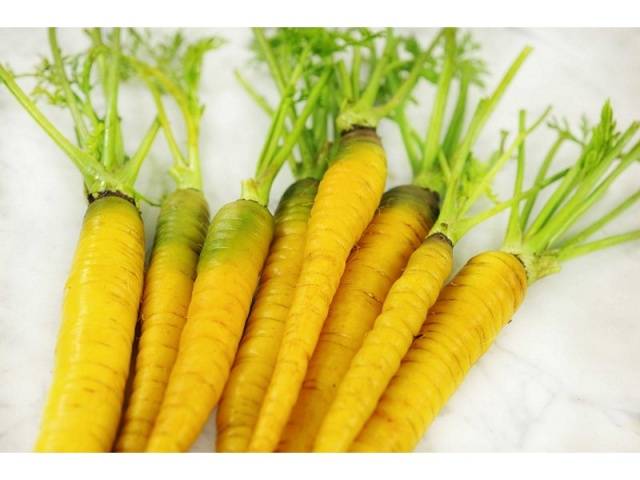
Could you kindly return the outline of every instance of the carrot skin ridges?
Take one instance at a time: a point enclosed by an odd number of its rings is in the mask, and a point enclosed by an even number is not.
[[[181,333],[185,322],[195,277],[198,259],[207,230],[209,219],[208,205],[201,191],[194,189],[177,189],[164,200],[159,215],[151,258],[145,278],[140,318],[141,324],[141,333],[135,367],[131,393],[122,421],[121,430],[114,450],[126,452],[139,452],[145,450],[148,438],[162,401],[167,383],[176,357]]]
[[[307,178],[293,183],[284,194],[274,216],[275,229],[274,236],[240,346],[217,412],[216,450],[222,452],[237,452],[246,451],[264,395],[270,379],[284,330],[284,326],[303,259],[304,244],[309,217],[318,186],[318,180]]]
[[[218,401],[228,375],[244,326],[273,233],[273,218],[267,209],[256,202],[248,200],[238,200],[222,207],[212,219],[199,261],[186,321],[180,340],[178,354],[166,388],[164,399],[147,445],[147,451],[186,451],[196,439]]]
[[[499,332],[510,320],[525,296],[527,285],[526,272],[520,261],[513,255],[503,252],[486,252],[473,257],[442,292],[438,300],[430,311],[427,320],[381,399],[375,411],[364,427],[351,447],[352,451],[401,452],[413,450],[430,424],[474,364],[491,345]]]
[[[57,342],[54,373],[38,439],[35,447],[36,451],[67,452],[98,452],[111,450],[120,417],[144,275],[144,231],[141,217],[136,207],[128,200],[116,195],[105,195],[90,203],[86,213],[71,270],[65,286],[62,323]]]
[[[278,451],[307,451],[311,449],[320,424],[334,397],[337,386],[348,368],[352,359],[382,308],[383,303],[392,284],[400,275],[410,256],[425,238],[437,215],[437,195],[418,186],[404,185],[389,190],[383,196],[378,210],[349,258],[339,286],[332,303],[309,366],[302,389],[282,436]]]
[[[340,141],[340,148],[334,161],[321,180],[309,221],[302,268],[294,294],[274,372],[263,403],[249,447],[250,451],[273,451],[277,446],[280,436],[296,400],[306,372],[308,363],[315,346],[331,302],[343,273],[348,255],[373,217],[383,193],[386,176],[386,158],[379,139],[372,129],[357,129],[343,136]]]
[[[372,414],[381,395],[398,368],[402,359],[422,325],[429,309],[435,302],[452,268],[453,255],[452,246],[448,239],[439,233],[428,237],[411,256],[404,272],[391,288],[383,305],[381,314],[376,318],[373,328],[368,332],[360,349],[354,356],[347,372],[338,388],[334,399],[322,423],[314,444],[314,451],[333,452],[347,450],[368,418]]]

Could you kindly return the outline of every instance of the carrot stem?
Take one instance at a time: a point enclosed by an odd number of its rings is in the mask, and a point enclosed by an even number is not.
[[[360,93],[361,70],[362,58],[361,51],[359,46],[355,46],[353,50],[352,62],[351,77],[351,91],[353,97],[358,97]]]
[[[75,130],[78,141],[81,147],[83,147],[89,135],[86,125],[77,103],[77,98],[71,89],[65,70],[61,53],[58,42],[55,28],[48,28],[48,35],[51,51],[54,61],[54,67],[61,86],[74,123]]]
[[[639,200],[640,200],[640,190],[628,197],[616,207],[586,228],[565,241],[563,243],[560,249],[560,252],[577,246],[585,241],[602,228],[629,208]]]
[[[446,159],[451,157],[458,143],[463,127],[467,103],[468,93],[471,82],[471,75],[467,70],[463,70],[461,74],[460,82],[456,104],[446,133],[443,141],[441,150],[443,151]]]
[[[284,95],[287,89],[287,81],[283,73],[283,64],[278,62],[274,53],[265,36],[263,28],[252,28],[258,48],[265,58],[273,79],[280,95]],[[287,112],[291,122],[295,123],[297,119],[297,114],[292,104],[288,109]],[[303,155],[309,155],[310,149],[303,138],[300,140],[300,146]]]
[[[455,71],[455,63],[457,50],[456,41],[456,31],[453,29],[445,29],[445,60],[442,72],[438,81],[437,92],[428,126],[425,140],[423,144],[421,163],[420,170],[417,176],[428,176],[432,170],[437,157],[441,142],[441,133],[450,87]]]
[[[562,207],[554,209],[555,213],[543,225],[537,233],[528,236],[527,244],[534,250],[540,250],[552,242],[573,223],[596,201],[603,195],[608,187],[618,175],[634,161],[640,154],[640,144],[639,142],[618,166],[600,185],[596,190],[592,192],[593,187],[609,165],[617,158],[625,144],[631,140],[631,136],[637,130],[638,125],[629,128],[616,144],[608,151],[600,165],[596,168],[591,168],[587,176],[581,181],[578,189]],[[560,202],[566,197],[558,199],[555,202]]]
[[[520,243],[522,239],[522,231],[520,227],[521,223],[520,218],[520,209],[517,207],[511,209],[507,230],[505,237],[505,244]],[[525,161],[526,153],[526,147],[524,139],[519,145],[517,159],[517,167],[514,191],[514,197],[519,196],[522,190],[524,178]],[[522,110],[519,113],[518,131],[521,135],[526,133],[526,111]]]
[[[410,72],[404,82],[396,89],[394,94],[390,100],[385,104],[374,109],[374,117],[378,120],[388,115],[398,108],[403,104],[421,76],[426,61],[430,58],[435,47],[446,29],[440,31],[434,38],[428,47],[414,61]]]
[[[106,83],[106,100],[107,104],[105,116],[105,129],[103,139],[102,158],[102,162],[106,169],[110,170],[119,165],[121,160],[116,157],[116,139],[118,135],[119,123],[118,110],[117,106],[118,102],[118,90],[120,74],[120,29],[116,28],[113,32],[113,49],[107,70]]]
[[[354,106],[354,110],[359,110],[371,108],[375,103],[384,75],[386,66],[395,47],[397,41],[394,36],[392,28],[386,28],[386,38],[385,47],[382,56],[376,64],[371,73],[365,89],[362,94],[356,102]]]
[[[258,198],[263,205],[267,205],[271,187],[274,180],[283,163],[289,156],[298,141],[307,120],[313,111],[322,91],[330,77],[331,71],[326,69],[310,93],[307,99],[304,107],[282,146],[269,162],[265,164],[261,171],[257,173],[256,178]]]
[[[493,111],[509,85],[532,50],[531,47],[525,47],[507,71],[498,85],[491,95],[480,100],[466,133],[451,158],[451,180],[446,190],[455,192],[458,190],[465,164],[468,160],[469,154],[472,146],[481,132]],[[456,218],[460,211],[458,206],[459,196],[454,194],[450,194],[445,196],[442,206],[439,223],[443,222],[450,223],[450,219]]]
[[[539,192],[561,179],[568,173],[568,168],[560,171],[548,178],[537,181],[531,188],[514,196],[510,199],[499,203],[488,209],[471,217],[460,220],[457,229],[456,227],[457,238],[463,237],[469,230],[486,220],[494,216],[508,208],[513,208],[522,201],[535,197]]]
[[[539,183],[546,175],[560,148],[566,139],[566,137],[560,135],[555,142],[554,142],[546,155],[534,181],[535,184]],[[527,199],[520,215],[521,221],[521,228],[523,231],[526,227],[537,196],[532,196]]]
[[[153,120],[137,150],[131,158],[126,163],[122,170],[121,176],[125,184],[133,184],[137,177],[143,161],[147,156],[159,130],[161,128],[161,124],[158,118]]]
[[[251,98],[255,101],[257,105],[261,107],[267,115],[272,116],[276,113],[275,112],[268,102],[265,97],[258,93],[255,89],[244,77],[238,69],[234,70],[234,74],[237,80]]]
[[[598,240],[561,249],[557,255],[558,261],[565,261],[603,249],[617,245],[629,241],[640,240],[640,230],[636,230],[627,233],[611,236]]]
[[[89,191],[92,192],[99,191],[109,176],[103,166],[96,161],[93,157],[76,146],[63,134],[54,126],[36,105],[15,81],[12,74],[0,64],[0,78],[15,98],[53,141],[64,151],[81,173]]]

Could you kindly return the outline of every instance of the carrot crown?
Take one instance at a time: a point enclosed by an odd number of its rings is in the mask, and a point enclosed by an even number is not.
[[[405,38],[396,36],[392,30],[376,31],[363,28],[339,29],[317,28],[280,28],[271,37],[270,44],[280,53],[295,59],[295,48],[291,45],[302,44],[308,45],[317,62],[327,65],[334,71],[332,82],[332,94],[338,108],[335,120],[336,131],[340,134],[359,127],[376,128],[381,119],[390,115],[407,100],[416,84],[425,74],[433,60],[432,52],[440,35],[436,37],[428,48],[422,49],[413,37]],[[262,46],[266,42],[258,37],[257,42],[271,68],[277,63],[276,56],[269,57]],[[400,46],[404,47],[402,52],[406,58],[400,58]],[[393,76],[395,83],[391,89],[390,81]],[[282,83],[275,75],[276,83]],[[384,44],[380,50],[380,39]]]
[[[482,85],[482,78],[486,71],[484,63],[473,55],[478,48],[468,33],[459,39],[457,29],[447,28],[439,36],[440,40],[438,44],[441,50],[442,65],[436,70],[428,72],[427,78],[436,83],[436,92],[432,104],[429,120],[423,136],[409,123],[406,111],[408,101],[391,116],[399,128],[411,168],[414,184],[435,191],[442,197],[445,192],[446,183],[447,159],[451,157],[460,137],[464,124],[469,89],[473,85]],[[457,77],[459,85],[454,108],[446,130],[444,130],[445,115],[453,81]],[[400,82],[392,75],[389,82],[393,89]]]
[[[337,134],[334,127],[338,109],[337,100],[332,89],[334,81],[330,71],[332,66],[326,62],[310,56],[308,66],[304,69],[298,90],[295,95],[298,99],[305,99],[309,94],[312,86],[323,80],[323,75],[329,75],[326,86],[320,90],[319,97],[290,154],[288,162],[295,179],[308,178],[321,179],[327,167],[329,159],[336,145]],[[270,31],[260,28],[253,28],[254,38],[253,49],[258,63],[266,65],[280,98],[286,94],[287,83],[296,66],[297,60],[307,47],[313,50],[313,45],[319,38],[302,32],[306,29],[290,29],[286,28]],[[251,83],[240,71],[236,69],[235,74],[238,81],[248,94],[269,117],[275,118],[276,110],[265,97],[255,89]],[[289,135],[300,114],[295,103],[288,107],[282,134]]]
[[[130,157],[125,153],[122,132],[122,124],[118,112],[118,93],[121,79],[125,73],[121,49],[121,32],[116,27],[106,39],[99,28],[87,31],[91,41],[91,47],[80,55],[64,56],[60,50],[55,29],[48,29],[51,59],[45,59],[35,74],[25,75],[37,78],[37,85],[31,97],[18,84],[15,75],[7,68],[0,66],[0,79],[23,107],[59,147],[66,153],[82,174],[87,191],[91,198],[104,191],[115,191],[120,192],[136,200],[143,197],[133,187],[143,161],[150,149],[159,128],[159,123],[154,119],[134,154]],[[33,97],[44,97],[55,105],[67,108],[73,119],[76,141],[71,141],[59,130],[52,123],[40,109]],[[94,106],[95,69],[97,69],[105,107],[100,113]]]
[[[468,231],[481,222],[506,209],[523,197],[532,195],[536,190],[531,190],[509,200],[495,203],[494,207],[468,217],[467,213],[481,196],[487,196],[492,199],[491,184],[495,176],[512,156],[526,137],[540,125],[549,113],[549,108],[530,126],[519,132],[507,146],[507,134],[503,133],[499,146],[486,162],[480,161],[472,152],[472,148],[502,96],[531,51],[531,47],[525,47],[512,64],[492,93],[479,101],[468,125],[465,131],[461,134],[462,115],[451,128],[452,134],[441,149],[438,144],[438,135],[434,135],[430,148],[424,148],[428,153],[427,161],[424,172],[417,176],[419,183],[434,176],[427,167],[434,164],[436,157],[443,182],[442,189],[444,195],[439,216],[431,232],[443,234],[455,244]],[[451,152],[447,158],[445,147]],[[549,182],[558,180],[552,177]],[[448,48],[450,53],[453,47]]]
[[[562,179],[533,219],[530,215],[537,199],[537,192],[523,204],[515,203],[512,208],[503,249],[519,256],[527,270],[529,284],[559,270],[562,261],[631,240],[640,239],[640,229],[591,241],[587,240],[640,199],[640,190],[633,193],[613,209],[573,235],[565,235],[604,195],[611,185],[632,163],[640,158],[640,141],[626,149],[640,128],[640,122],[634,122],[622,132],[617,129],[610,103],[606,102],[602,108],[599,123],[592,128],[583,127],[583,138],[579,139],[566,127],[560,127],[557,122],[550,125],[558,132],[558,138],[552,145],[542,163],[535,180],[536,184],[544,183],[544,179],[561,145],[569,140],[579,145],[580,153],[575,162],[561,173]],[[524,175],[525,149],[522,143],[519,153],[514,195],[520,197]],[[525,112],[520,112],[520,131],[525,120]]]
[[[199,94],[202,66],[206,54],[222,45],[223,40],[217,37],[207,37],[188,43],[180,31],[159,42],[153,39],[148,31],[141,32],[129,28],[130,42],[127,53],[126,60],[140,75],[151,92],[157,111],[157,115],[174,162],[169,172],[179,188],[187,188],[202,189],[202,180],[199,144],[200,124],[205,105],[200,102]],[[186,145],[181,147],[176,138],[164,105],[163,94],[167,94],[177,105],[182,117],[186,133]]]
[[[335,30],[329,31],[336,41],[342,45],[342,50],[351,52],[350,70],[346,65],[343,58],[339,58],[335,63],[341,101],[340,112],[336,120],[338,131],[342,133],[358,127],[376,128],[381,119],[390,116],[405,103],[419,80],[429,71],[429,66],[434,62],[433,51],[442,36],[447,29],[440,31],[426,48],[422,48],[413,37],[402,38],[395,35],[392,29],[388,28],[384,31],[374,32],[367,29],[358,29],[342,32]],[[382,51],[378,51],[378,38],[385,39]],[[404,54],[409,55],[408,59],[402,58],[400,50],[402,45]]]
[[[280,93],[280,100],[276,109],[271,111],[272,119],[271,126],[258,161],[254,177],[242,182],[242,198],[255,201],[266,206],[269,199],[270,190],[274,180],[285,161],[293,158],[292,153],[296,145],[304,143],[300,138],[305,135],[307,122],[314,112],[323,95],[332,73],[331,69],[323,68],[318,74],[313,85],[307,85],[305,81],[305,73],[316,66],[313,61],[311,45],[304,45],[295,61],[286,72],[282,72],[277,82]],[[313,166],[316,164],[301,164],[303,169],[309,165]],[[266,101],[258,100],[266,106]]]

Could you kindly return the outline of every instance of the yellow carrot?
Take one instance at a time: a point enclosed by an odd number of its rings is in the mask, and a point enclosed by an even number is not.
[[[292,184],[283,196],[275,214],[275,231],[273,241],[261,277],[250,316],[247,321],[247,327],[221,400],[217,415],[216,451],[233,452],[246,450],[264,392],[270,378],[284,328],[284,324],[302,262],[303,249],[309,215],[317,189],[318,181],[307,177]]]
[[[39,451],[69,452],[110,451],[116,433],[129,367],[135,326],[142,288],[144,260],[144,229],[136,201],[138,196],[133,186],[142,161],[148,153],[159,127],[155,120],[136,153],[130,159],[124,152],[117,100],[121,68],[120,31],[115,29],[108,44],[104,43],[99,30],[92,30],[93,46],[78,59],[90,67],[91,61],[101,61],[104,66],[104,98],[106,113],[101,117],[92,109],[91,83],[59,50],[55,29],[49,29],[49,39],[53,60],[49,63],[55,74],[41,79],[41,88],[59,89],[61,96],[52,98],[71,112],[78,146],[74,144],[48,120],[31,99],[19,86],[10,72],[0,66],[0,79],[23,107],[75,164],[83,176],[89,202],[64,294],[62,322],[57,341],[53,377],[35,449]]]
[[[121,427],[115,447],[115,451],[134,452],[144,451],[163,398],[168,380],[176,358],[179,342],[191,297],[198,259],[209,224],[209,210],[202,189],[198,142],[200,120],[203,107],[198,98],[199,76],[192,72],[200,72],[205,53],[217,46],[220,40],[214,38],[204,38],[189,44],[177,41],[182,37],[178,34],[169,40],[180,47],[172,50],[172,63],[168,58],[160,65],[148,64],[140,57],[128,57],[128,61],[140,72],[151,92],[157,108],[158,116],[174,159],[171,172],[178,188],[163,201],[158,221],[150,263],[146,276],[140,315],[141,331],[131,386],[131,393],[121,420]],[[169,93],[180,107],[187,135],[185,154],[178,146],[165,110],[159,86]],[[163,46],[148,44],[150,39],[132,30],[138,41],[147,44],[150,51],[159,50]],[[184,75],[177,77],[167,68],[174,62],[181,65]]]
[[[161,407],[147,446],[147,451],[182,451],[187,449],[196,438],[218,400],[230,369],[269,245],[273,231],[273,221],[271,215],[265,207],[251,200],[239,200],[223,206],[212,220],[201,255],[186,322],[180,340],[178,355],[171,373]]]
[[[180,337],[190,301],[198,259],[205,235],[209,219],[207,202],[201,192],[195,189],[177,189],[164,201],[159,218],[150,264],[146,276],[140,316],[141,334],[133,379],[132,392],[122,420],[122,427],[115,447],[117,451],[144,452],[148,437],[156,417],[172,367],[175,361]]]
[[[309,221],[303,263],[286,323],[281,347],[277,357],[276,364],[249,448],[260,450],[273,450],[295,400],[306,371],[306,365],[312,353],[330,303],[344,269],[347,256],[371,219],[381,198],[386,177],[386,161],[383,150],[375,133],[367,130],[356,130],[345,135],[341,140],[341,149],[320,183]]]
[[[416,186],[406,185],[391,189],[383,195],[379,209],[350,256],[321,333],[299,396],[282,436],[279,451],[307,451],[311,449],[315,435],[334,395],[337,385],[349,366],[351,359],[360,346],[363,338],[380,312],[384,300],[392,283],[399,277],[410,255],[418,246],[433,223],[437,210],[436,196],[429,191]]]
[[[453,152],[441,211],[434,227],[426,239],[411,256],[405,270],[390,289],[379,316],[353,359],[336,392],[335,397],[323,420],[314,443],[314,451],[346,451],[375,408],[386,387],[396,371],[451,272],[453,261],[453,246],[470,228],[481,220],[509,206],[504,202],[484,215],[480,214],[469,219],[464,217],[478,197],[486,192],[492,178],[510,157],[528,132],[522,132],[507,149],[500,148],[474,179],[470,159],[470,149],[499,99],[529,52],[526,48],[515,61],[491,96],[481,101],[469,125],[467,132]],[[431,163],[436,154],[428,135],[423,148],[423,155],[429,155],[427,164]],[[455,50],[455,37],[451,34],[445,38],[449,54]],[[545,116],[546,112],[531,129],[537,127]]]
[[[324,417],[335,396],[336,391],[354,356],[381,310],[390,288],[405,268],[409,257],[420,244],[432,226],[437,214],[437,191],[442,195],[443,174],[429,153],[419,158],[414,148],[416,136],[409,132],[407,118],[400,108],[394,115],[406,144],[414,184],[394,188],[386,193],[381,203],[381,207],[351,254],[321,333],[299,396],[282,436],[279,451],[309,451]],[[458,99],[443,145],[439,147],[440,135],[449,87],[454,75],[459,53],[464,55],[464,49],[452,48],[450,37],[455,37],[455,29],[445,29],[442,33],[446,40],[446,59],[439,76],[429,129],[429,141],[424,144],[426,151],[435,152],[434,146],[446,151],[447,143],[455,144],[464,116],[468,87],[478,74],[477,70],[458,65],[461,77]],[[397,88],[400,80],[391,76],[388,81],[392,88]],[[439,35],[431,48],[438,44]]]
[[[623,149],[640,127],[640,123],[634,123],[622,134],[616,133],[610,105],[605,104],[599,125],[594,128],[578,159],[572,167],[559,173],[562,180],[531,223],[528,219],[536,198],[532,196],[523,207],[514,202],[502,250],[481,253],[470,260],[443,291],[373,413],[349,449],[356,451],[409,451],[413,449],[437,414],[474,364],[491,345],[500,331],[510,320],[522,301],[528,286],[543,277],[558,271],[562,261],[627,241],[640,239],[640,230],[586,242],[596,232],[640,199],[640,191],[635,192],[615,208],[580,232],[568,238],[563,238],[565,233],[600,199],[612,183],[628,166],[640,157],[640,141],[624,154]],[[520,147],[514,197],[520,196],[524,173],[524,146]],[[559,147],[556,142],[542,163],[535,184],[542,182]],[[520,129],[524,131],[524,112],[521,112]],[[570,137],[560,132],[560,142]]]
[[[321,181],[310,217],[301,272],[297,283],[272,377],[265,395],[249,446],[249,451],[274,451],[297,398],[321,330],[344,269],[349,254],[373,217],[383,193],[386,177],[386,157],[375,130],[379,120],[393,111],[404,101],[418,80],[430,51],[422,52],[414,59],[410,72],[395,94],[382,105],[375,106],[387,67],[394,58],[397,40],[388,30],[384,51],[370,72],[370,79],[359,98],[351,104],[344,105],[336,121],[338,131],[343,132],[336,157]],[[346,89],[353,89],[359,95],[359,66],[355,66],[350,79],[355,79],[355,87],[342,85]],[[338,67],[338,74],[346,83],[345,70]],[[353,100],[344,91],[345,101]]]
[[[521,262],[515,256],[501,252],[486,252],[471,259],[442,292],[435,305],[431,308],[427,319],[370,418],[350,449],[354,451],[411,451],[444,403],[455,390],[469,369],[491,344],[502,327],[509,321],[524,297],[526,286],[526,274]]]
[[[304,245],[309,217],[320,179],[326,170],[333,142],[327,127],[337,111],[337,106],[331,89],[325,87],[306,126],[305,133],[298,138],[297,152],[288,161],[296,181],[284,192],[275,214],[275,233],[238,352],[217,412],[216,450],[222,452],[235,452],[246,451],[268,383],[271,377],[284,330],[284,326],[303,259]],[[307,37],[293,43],[293,49],[285,51],[274,48],[262,29],[254,29],[257,47],[259,51],[258,60],[265,62],[281,95],[286,93],[283,73],[289,70],[289,64],[296,61],[299,49],[304,49],[308,42]],[[237,71],[236,76],[249,95],[271,116],[274,110]],[[307,68],[303,75],[305,84],[313,86],[329,67],[320,65],[319,68]],[[287,114],[291,122],[297,121],[297,112],[290,108]]]
[[[109,451],[116,432],[129,368],[131,348],[142,286],[144,262],[144,231],[140,214],[131,202],[118,196],[108,195],[95,200],[89,205],[65,290],[62,325],[58,336],[54,375],[36,447],[40,451]]]
[[[301,56],[290,78],[256,168],[256,178],[243,182],[242,199],[224,205],[212,220],[201,254],[191,300],[174,367],[170,376],[165,395],[147,445],[147,451],[186,451],[197,437],[211,412],[218,402],[231,368],[263,265],[265,261],[274,231],[273,219],[266,206],[273,181],[283,163],[289,156],[305,124],[329,77],[329,71],[323,74],[304,101],[304,107],[290,132],[284,130],[285,111],[293,107],[292,97],[309,59],[308,52]],[[281,148],[277,148],[283,138],[284,142]]]

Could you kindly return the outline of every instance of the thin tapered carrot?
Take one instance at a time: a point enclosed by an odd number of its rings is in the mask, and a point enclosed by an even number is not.
[[[293,175],[297,179],[285,192],[280,201],[274,217],[274,236],[243,336],[217,411],[216,452],[235,452],[246,451],[273,368],[281,341],[286,317],[292,300],[293,292],[302,265],[304,244],[309,217],[320,179],[326,169],[332,142],[328,126],[335,116],[337,109],[331,90],[326,87],[311,116],[308,128],[298,139],[299,158],[290,157],[289,162]],[[255,29],[255,37],[259,50],[268,65],[275,84],[283,94],[285,73],[289,67],[289,56],[281,55],[271,45],[261,29]],[[238,72],[238,78],[251,96],[269,115],[273,115],[273,109]],[[314,84],[325,68],[308,68],[304,75],[306,84]],[[297,121],[297,112],[290,108],[287,114],[291,123]],[[296,48],[304,48],[304,42],[298,42]]]
[[[472,258],[441,293],[436,303],[430,310],[428,317],[372,415],[350,448],[356,451],[411,451],[437,412],[454,390],[470,367],[490,345],[498,332],[510,319],[524,297],[526,286],[526,276],[523,266],[515,257],[503,252],[488,252]]]
[[[279,444],[278,451],[309,451],[322,421],[335,395],[336,390],[354,355],[360,347],[366,334],[379,314],[390,287],[403,271],[410,255],[420,244],[432,226],[437,214],[437,190],[441,196],[442,173],[432,164],[428,178],[417,178],[425,168],[411,147],[415,144],[408,134],[405,113],[401,109],[394,118],[401,127],[414,177],[414,184],[396,187],[386,192],[382,199],[379,209],[350,256],[315,349],[301,390]],[[476,72],[464,67],[468,64],[455,56],[465,52],[449,48],[438,82],[437,94],[433,109],[434,127],[429,129],[432,143],[440,141],[438,134],[450,83],[456,69],[463,73],[457,111],[463,111],[468,85],[475,80]],[[454,131],[463,120],[463,114],[454,117],[447,131]],[[444,32],[445,38],[456,34],[455,30],[449,29]],[[398,82],[391,76],[390,81],[392,87],[397,87]],[[438,46],[439,35],[428,49]]]
[[[420,247],[413,252],[403,273],[391,287],[381,311],[337,389],[334,399],[320,427],[314,443],[314,451],[346,451],[372,412],[396,370],[450,274],[453,263],[453,245],[478,221],[486,217],[479,214],[469,219],[463,217],[478,197],[486,192],[492,179],[529,132],[541,123],[547,112],[528,131],[520,133],[508,148],[501,147],[481,169],[476,178],[471,174],[474,160],[470,150],[503,93],[529,53],[526,48],[517,58],[491,96],[480,101],[466,132],[448,160],[426,141],[422,149],[427,165],[439,156],[447,179],[447,186],[437,223]],[[508,206],[507,201],[489,211],[490,215]],[[455,38],[450,36],[448,48],[455,49]],[[429,171],[423,170],[424,174],[429,175]]]
[[[564,239],[565,232],[599,200],[618,175],[640,156],[640,142],[623,155],[622,150],[640,126],[635,122],[621,135],[616,135],[611,110],[607,103],[603,110],[600,124],[594,129],[578,160],[563,176],[562,180],[532,223],[528,217],[534,202],[528,202],[521,208],[514,204],[502,250],[481,253],[470,260],[443,291],[372,415],[350,448],[354,451],[409,451],[414,448],[432,421],[475,363],[490,346],[521,304],[528,286],[543,277],[559,271],[561,261],[627,241],[640,239],[639,230],[586,243],[591,236],[640,199],[640,192],[634,193],[611,211],[574,236]],[[515,196],[520,192],[524,173],[524,148],[520,150]],[[554,145],[541,167],[537,182],[543,177],[558,148]],[[547,215],[548,211],[556,211],[552,218]],[[617,166],[611,166],[618,157]]]
[[[170,64],[179,64],[174,68],[183,75],[175,77],[167,65],[167,59],[160,65],[146,63],[140,58],[130,56],[129,61],[146,80],[157,106],[158,116],[174,159],[171,171],[177,187],[163,202],[159,215],[150,263],[146,274],[140,315],[141,331],[131,386],[131,393],[122,417],[120,430],[115,446],[116,451],[139,452],[144,450],[163,397],[167,382],[174,363],[191,296],[198,260],[209,222],[209,210],[202,188],[198,142],[200,120],[203,109],[198,97],[199,75],[205,54],[220,44],[217,38],[205,38],[187,45],[178,33],[169,42],[180,45],[180,49],[174,50]],[[160,95],[163,90],[169,93],[181,110],[187,132],[186,154],[179,150]],[[138,42],[152,53],[160,50],[162,46],[151,45],[149,39],[135,31],[131,31]]]
[[[375,106],[381,93],[381,85],[393,57],[397,40],[388,30],[384,52],[370,73],[370,79],[365,88],[354,88],[353,76],[346,75],[343,64],[337,63],[337,77],[341,81],[342,109],[336,121],[338,131],[342,132],[337,153],[320,183],[309,221],[301,271],[294,294],[272,377],[265,395],[249,446],[250,451],[273,451],[276,447],[304,380],[309,360],[315,347],[324,321],[344,270],[349,253],[363,233],[374,215],[383,193],[386,177],[386,156],[375,130],[380,119],[394,111],[406,98],[418,80],[430,52],[421,52],[412,62],[410,71],[397,91],[383,105]]]
[[[135,155],[128,159],[124,153],[118,107],[118,93],[121,68],[120,31],[115,29],[109,42],[92,47],[77,60],[84,65],[82,78],[61,53],[55,30],[49,29],[49,38],[53,61],[46,63],[55,74],[40,78],[38,92],[45,92],[54,103],[68,108],[72,116],[77,142],[77,147],[48,120],[31,99],[19,86],[10,72],[0,66],[0,79],[23,107],[70,158],[82,173],[89,201],[71,269],[65,288],[61,326],[57,342],[53,377],[35,449],[39,451],[110,451],[116,432],[128,373],[134,330],[142,288],[144,260],[144,230],[137,204],[138,195],[133,185],[142,162],[149,150],[159,127],[155,120]],[[106,108],[105,116],[100,118],[93,109],[91,99],[92,65],[97,62],[103,66],[102,76]],[[93,31],[94,39],[101,36],[100,31]]]
[[[253,179],[243,182],[242,199],[224,205],[213,218],[200,257],[196,279],[176,359],[159,413],[147,445],[147,451],[186,451],[196,438],[219,399],[227,379],[274,232],[273,218],[267,207],[270,187],[283,162],[288,158],[329,76],[328,70],[309,93],[299,117],[281,146],[285,113],[292,103],[292,97],[310,55],[304,53],[287,83],[287,88],[274,119]]]

